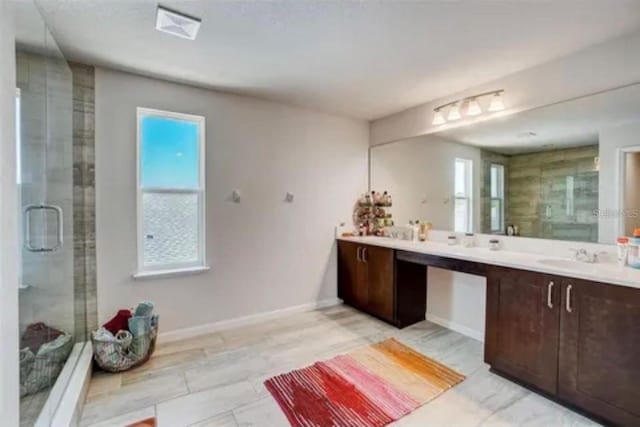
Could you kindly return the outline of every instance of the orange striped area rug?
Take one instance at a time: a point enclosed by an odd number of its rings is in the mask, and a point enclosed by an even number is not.
[[[136,422],[132,424],[128,424],[126,427],[157,427],[156,418],[154,417],[146,419]]]
[[[360,427],[379,427],[384,426],[408,414],[464,380],[464,376],[402,344],[393,338],[382,341],[307,367],[270,378],[264,384],[276,401],[293,427],[339,426]]]

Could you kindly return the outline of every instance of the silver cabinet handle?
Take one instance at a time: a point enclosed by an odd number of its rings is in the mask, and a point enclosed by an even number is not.
[[[548,308],[553,308],[552,296],[552,292],[554,285],[555,285],[553,281],[550,281],[548,285],[547,294],[547,304]]]
[[[63,211],[61,207],[55,205],[42,204],[38,205],[29,205],[24,208],[24,243],[25,249],[31,252],[52,252],[60,248],[63,243]],[[31,213],[37,210],[50,210],[56,213],[56,226],[57,230],[56,235],[56,242],[54,246],[50,247],[36,247],[31,244],[31,230],[30,223]]]
[[[566,292],[566,305],[565,307],[567,312],[571,313],[572,311],[571,294],[572,290],[572,286],[570,283],[567,287]]]
[[[362,259],[364,263],[368,263],[368,259],[367,261],[366,254],[368,253],[368,249],[367,247],[363,247],[362,255]]]
[[[358,247],[357,250],[357,261],[360,262],[362,261],[361,258],[360,252],[362,248],[363,247]]]

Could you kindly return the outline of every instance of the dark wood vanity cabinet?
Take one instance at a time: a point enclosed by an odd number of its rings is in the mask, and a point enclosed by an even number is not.
[[[487,273],[487,299],[485,361],[491,365],[493,370],[525,383],[561,401],[614,425],[627,426],[640,426],[640,290],[525,271],[490,266]]]
[[[360,255],[362,250],[362,246],[355,243],[347,242],[339,242],[338,247],[338,297],[347,303],[357,308],[361,309],[366,307],[368,302],[368,266],[361,260]]]
[[[338,241],[338,296],[346,303],[382,319],[395,324],[394,293],[394,250],[383,247],[359,244],[351,242]]]
[[[346,303],[399,327],[404,327],[425,319],[426,306],[427,268],[431,266],[487,277],[486,307],[485,360],[494,372],[501,374],[570,407],[577,409],[609,425],[640,427],[640,289],[594,282],[426,254],[343,241],[338,241],[338,295]]]
[[[572,279],[563,279],[559,345],[558,397],[563,400],[598,416],[611,423],[622,426],[640,426],[640,289],[636,289]]]
[[[485,359],[495,369],[522,380],[547,393],[555,394],[557,390],[559,322],[560,318],[560,280],[551,276],[525,271],[492,267],[487,272],[486,334],[485,347]]]

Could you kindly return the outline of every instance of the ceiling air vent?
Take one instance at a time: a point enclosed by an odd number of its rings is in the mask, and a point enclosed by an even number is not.
[[[157,10],[156,25],[156,29],[159,31],[190,40],[195,40],[201,23],[200,19],[196,18],[159,6]]]

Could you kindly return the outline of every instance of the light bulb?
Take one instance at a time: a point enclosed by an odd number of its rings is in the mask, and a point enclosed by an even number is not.
[[[472,98],[468,103],[466,114],[470,116],[474,116],[478,115],[482,113],[482,110],[479,104],[475,98]]]
[[[447,118],[447,120],[452,121],[458,120],[462,117],[460,113],[460,109],[457,103],[454,103],[450,108]]]
[[[439,110],[435,110],[435,113],[433,118],[432,125],[436,125],[435,126],[444,124],[446,121],[443,115]]]
[[[493,112],[504,110],[505,107],[501,97],[500,92],[496,93],[495,93],[491,100],[490,104],[488,108],[488,111]]]

